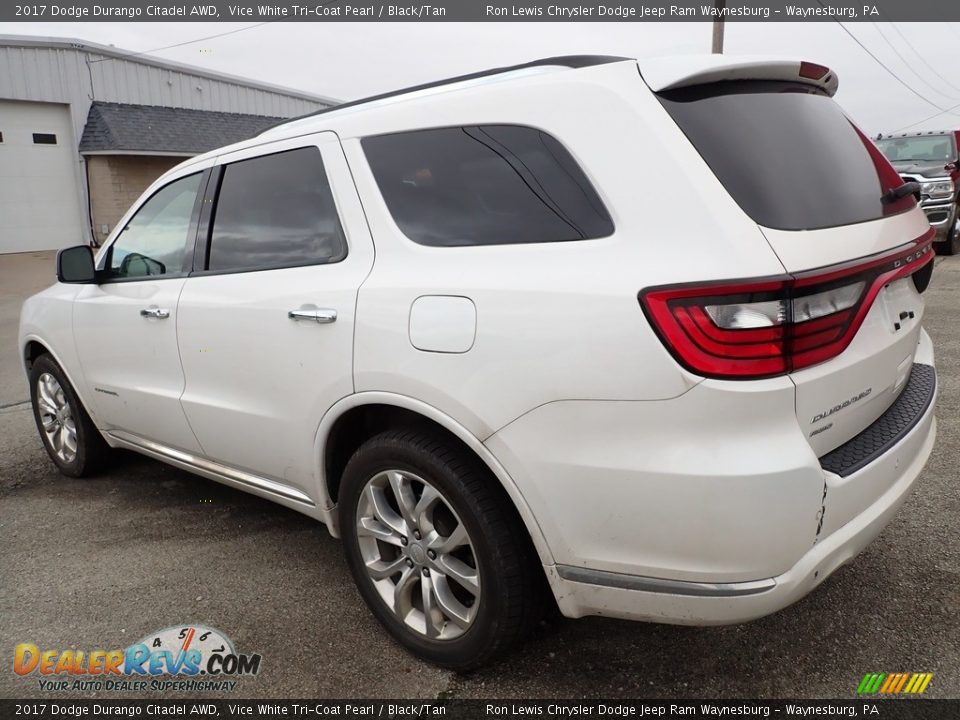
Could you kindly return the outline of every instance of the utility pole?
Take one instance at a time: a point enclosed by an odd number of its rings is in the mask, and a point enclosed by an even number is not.
[[[713,21],[712,42],[712,54],[723,54],[724,36],[724,18],[720,16]],[[726,0],[714,0],[714,7],[719,11],[723,11],[726,7]]]

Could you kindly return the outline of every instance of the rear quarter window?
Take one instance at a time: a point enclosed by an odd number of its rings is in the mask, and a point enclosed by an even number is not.
[[[390,213],[403,233],[413,241],[428,246],[465,246],[555,242],[593,239],[610,235],[614,228],[611,218],[586,175],[567,150],[553,136],[532,127],[508,125],[488,125],[411,131],[363,138],[362,147]]]
[[[731,81],[660,92],[659,100],[742,209],[759,225],[782,230],[808,230],[853,224],[878,219],[892,212],[880,199],[888,188],[881,188],[881,170],[855,128],[832,98],[809,86],[797,83],[764,81]],[[912,203],[897,208],[912,207]]]

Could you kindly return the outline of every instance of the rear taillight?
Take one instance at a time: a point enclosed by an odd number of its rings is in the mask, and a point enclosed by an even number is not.
[[[674,357],[692,372],[712,378],[748,379],[781,375],[828,360],[842,352],[852,340],[880,290],[889,283],[926,267],[933,260],[932,230],[916,242],[870,258],[797,274],[730,282],[680,285],[651,288],[640,293],[640,302],[650,322]]]

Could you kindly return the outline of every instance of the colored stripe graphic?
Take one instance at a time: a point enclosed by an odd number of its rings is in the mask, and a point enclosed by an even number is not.
[[[894,695],[902,693],[907,694],[922,694],[930,683],[933,677],[932,673],[866,673],[857,687],[857,694],[881,694]]]
[[[861,683],[860,687],[862,690],[858,688],[858,693],[867,694],[873,694],[878,692],[881,686],[881,684],[887,676],[885,673],[867,673]]]

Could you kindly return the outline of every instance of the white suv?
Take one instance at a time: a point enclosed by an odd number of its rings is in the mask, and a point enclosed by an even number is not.
[[[686,624],[735,623],[762,616],[796,601],[863,548],[894,517],[931,452],[935,432],[933,351],[921,323],[932,264],[931,231],[908,186],[831,99],[838,83],[831,70],[808,62],[715,57],[640,61],[602,57],[555,58],[373,98],[281,124],[248,141],[190,159],[162,176],[131,209],[95,258],[85,246],[60,252],[57,284],[24,303],[19,340],[40,433],[53,462],[68,476],[90,474],[112,447],[131,449],[306,513],[341,538],[361,595],[384,626],[415,654],[452,669],[477,666],[504,649],[554,600],[565,616],[601,615]]]

